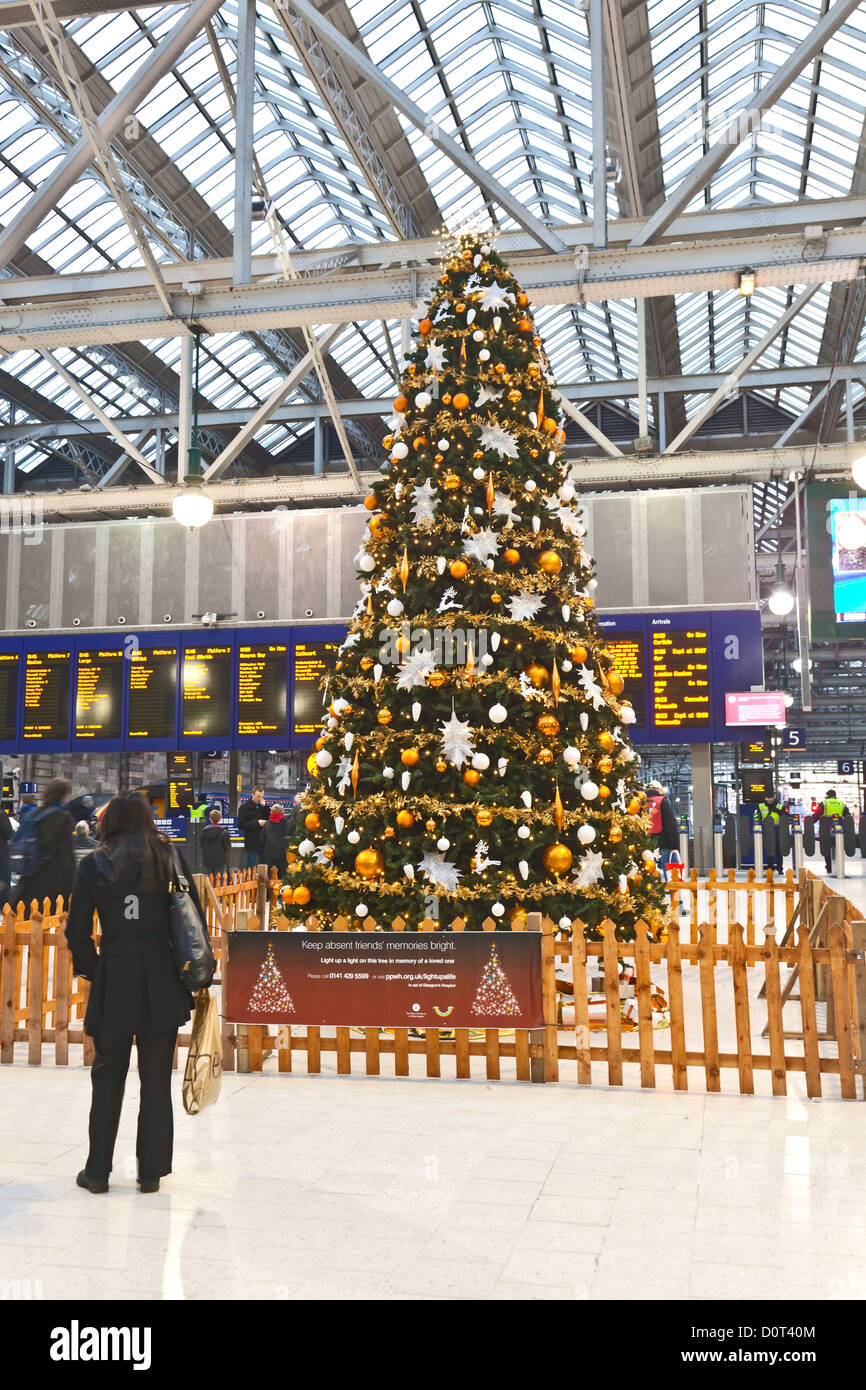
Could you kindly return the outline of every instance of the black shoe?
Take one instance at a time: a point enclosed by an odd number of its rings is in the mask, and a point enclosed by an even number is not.
[[[98,1179],[92,1178],[87,1174],[86,1170],[81,1170],[77,1176],[76,1181],[78,1186],[95,1194],[99,1194],[106,1193],[110,1187],[107,1179]]]
[[[160,1178],[146,1180],[138,1179],[138,1184],[139,1188],[142,1193],[154,1193],[159,1191],[160,1183]]]

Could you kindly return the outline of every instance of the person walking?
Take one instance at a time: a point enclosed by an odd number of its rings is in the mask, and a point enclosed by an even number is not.
[[[271,809],[269,819],[264,829],[264,852],[269,878],[275,867],[281,879],[285,876],[287,865],[286,854],[290,833],[289,822],[285,816],[283,806],[277,802]]]
[[[73,849],[73,822],[65,807],[72,790],[72,784],[66,779],[51,779],[45,787],[41,805],[24,817],[10,843],[10,867],[19,877],[10,899],[12,907],[22,901],[28,909],[34,899],[41,905],[47,897],[53,910],[59,897],[68,905],[76,867]]]
[[[647,809],[651,816],[650,833],[653,837],[655,846],[659,853],[661,866],[667,867],[672,853],[679,849],[679,836],[677,820],[667,795],[667,791],[657,779],[647,783]]]
[[[249,800],[241,804],[238,811],[238,826],[243,836],[245,855],[245,867],[249,869],[258,866],[264,852],[263,831],[268,822],[270,810],[264,800],[264,792],[262,787],[255,787]]]
[[[88,1159],[75,1181],[93,1194],[107,1192],[133,1037],[137,1047],[140,1095],[136,1150],[139,1187],[144,1194],[158,1191],[161,1178],[172,1171],[173,1121],[171,1094],[172,1065],[178,1029],[191,1017],[193,996],[181,983],[171,950],[169,890],[173,874],[169,841],[157,832],[150,803],[139,792],[126,792],[111,798],[100,821],[100,847],[82,861],[72,894],[66,930],[75,973],[92,982],[84,1028],[94,1041]],[[191,873],[181,857],[191,896],[200,915],[201,907]],[[92,939],[94,910],[99,916],[101,939],[98,954]]]
[[[769,792],[758,804],[758,810],[764,830],[764,850],[766,866],[780,873],[783,871],[783,859],[781,850],[780,831],[780,822],[781,810],[776,792]],[[770,827],[771,840],[767,832]]]
[[[837,818],[841,819],[844,815],[846,808],[845,804],[836,794],[835,789],[828,789],[824,800],[813,813],[812,818],[819,826],[819,840],[824,857],[827,876],[833,873],[833,862],[834,840],[832,825],[827,827],[827,833],[823,838],[820,834],[820,822],[823,817]]]
[[[202,859],[204,872],[211,875],[228,871],[231,842],[229,832],[223,824],[221,813],[215,809],[210,812],[209,823],[202,833],[201,838]]]
[[[14,833],[13,823],[5,810],[0,809],[0,909],[5,905],[9,898],[11,879],[9,845]]]
[[[80,820],[75,826],[73,837],[73,853],[77,866],[90,853],[98,847],[98,841],[91,836],[88,820]]]

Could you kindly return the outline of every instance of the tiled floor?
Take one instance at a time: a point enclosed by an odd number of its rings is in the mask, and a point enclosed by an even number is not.
[[[4,1119],[0,1149],[0,1296],[163,1298],[355,1299],[860,1298],[866,1296],[866,1160],[863,1103],[671,1093],[471,1081],[288,1075],[227,1076],[219,1106],[191,1119],[178,1109],[175,1171],[155,1197],[138,1194],[134,1182],[134,1074],[117,1147],[111,1192],[95,1197],[73,1185],[83,1158],[90,1076],[81,1068],[15,1066],[0,1073]]]

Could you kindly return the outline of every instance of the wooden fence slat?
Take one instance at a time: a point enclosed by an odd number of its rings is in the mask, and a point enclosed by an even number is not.
[[[756,896],[756,875],[754,869],[748,869],[747,874],[746,911],[746,943],[751,946],[755,944],[755,920],[754,907]],[[749,887],[753,891],[748,891]]]
[[[787,1095],[787,1085],[779,958],[779,950],[774,929],[766,926],[764,949],[764,993],[767,1005],[769,1049],[770,1053],[772,1090],[774,1095]]]
[[[801,921],[798,929],[799,967],[798,976],[804,1057],[805,1062],[807,1097],[814,1098],[822,1096],[820,1072],[812,953],[806,924]]]
[[[0,965],[0,1063],[12,1064],[14,1056],[15,1010],[16,997],[15,990],[17,975],[18,938],[15,914],[7,907],[3,911],[2,924],[2,965]]]
[[[606,1019],[608,1066],[608,1080],[610,1085],[622,1085],[622,1049],[621,1008],[619,988],[619,960],[614,924],[608,918],[599,925],[603,935],[603,957],[606,1003]]]
[[[367,1075],[379,1075],[381,1071],[380,1052],[379,1042],[380,1038],[380,1031],[379,1027],[366,1026],[364,1030],[365,1044],[365,1071]],[[370,931],[375,930],[367,917],[364,923],[364,931]]]
[[[484,1030],[485,1036],[485,1063],[487,1079],[494,1080],[500,1079],[500,1038],[498,1029],[488,1028]],[[496,931],[496,922],[491,918],[487,918],[482,924],[483,931],[487,932]]]
[[[456,1028],[455,1033],[455,1040],[456,1076],[460,1079],[468,1079],[471,1075],[469,1041],[469,1030],[464,1028]],[[462,918],[455,918],[450,929],[456,933],[464,930],[464,922]]]
[[[686,1053],[685,1020],[683,994],[680,935],[678,922],[673,921],[668,924],[665,951],[667,966],[668,999],[670,1014],[672,1069],[673,1086],[675,1090],[688,1090],[688,1080]]]
[[[574,1024],[577,1059],[577,1082],[585,1086],[591,1084],[590,1036],[589,1019],[587,967],[587,956],[584,923],[577,918],[572,924],[572,949],[574,1000]]]
[[[651,984],[649,950],[647,936],[648,929],[646,923],[641,920],[636,925],[635,956],[636,980],[636,993],[638,1013],[638,1030],[640,1058],[641,1087],[646,1088],[653,1088],[655,1083],[654,1040],[652,1013]]]
[[[735,923],[731,928],[729,951],[732,974],[740,1094],[754,1094],[754,1086],[748,992],[748,980],[745,959],[745,949],[742,926]]]
[[[278,1072],[289,1074],[292,1070],[292,1041],[291,1026],[282,1024],[278,1029],[278,1043],[277,1050]]]
[[[409,1076],[409,1051],[408,1046],[409,1038],[408,1027],[394,1028],[394,1067],[396,1076]],[[405,928],[405,921],[399,916],[392,922],[392,929],[396,932],[402,932]]]
[[[54,958],[55,988],[55,1065],[69,1065],[69,997],[71,957],[64,930],[61,926],[56,936]]]
[[[42,1014],[44,934],[42,913],[33,913],[30,922],[28,962],[28,1065],[40,1065],[42,1056],[42,1040],[43,1018]]]
[[[555,939],[557,928],[550,918],[546,917],[542,920],[542,976],[543,1008],[545,1021],[544,1032],[544,1082],[556,1082],[559,1078],[557,1008],[556,956]]]
[[[844,924],[832,923],[828,932],[831,963],[831,980],[833,993],[835,1033],[837,1044],[841,1093],[843,1099],[856,1099],[856,1078],[852,1029],[849,1007],[847,952],[849,945],[849,934]]]
[[[699,936],[698,951],[706,1083],[708,1092],[718,1092],[720,1088],[720,1075],[715,988],[713,944],[709,933],[702,930]]]
[[[441,1077],[441,1059],[439,1029],[435,1027],[429,1027],[425,1029],[426,1073],[428,1077]],[[433,919],[424,918],[419,926],[421,931],[429,932],[437,930],[437,924]]]

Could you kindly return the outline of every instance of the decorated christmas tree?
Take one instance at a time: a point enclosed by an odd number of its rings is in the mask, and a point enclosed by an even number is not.
[[[473,1002],[472,1013],[479,1015],[520,1015],[521,1011],[499,961],[495,944],[491,942],[491,952]]]
[[[268,943],[266,959],[263,963],[255,986],[249,1001],[249,1011],[255,1013],[294,1013],[294,1005],[273,955],[273,943]]]
[[[448,258],[405,367],[381,474],[365,504],[372,515],[359,554],[361,598],[326,689],[324,727],[309,765],[315,777],[306,801],[306,825],[293,882],[325,926],[339,914],[362,920],[371,912],[385,926],[399,913],[411,929],[432,912],[445,926],[458,915],[473,929],[491,914],[503,924],[537,909],[565,927],[578,917],[592,928],[608,916],[628,938],[638,917],[660,926],[664,896],[647,833],[648,821],[627,728],[635,717],[595,622],[593,564],[581,545],[581,513],[563,465],[564,436],[554,381],[521,286],[484,238],[466,233]]]

